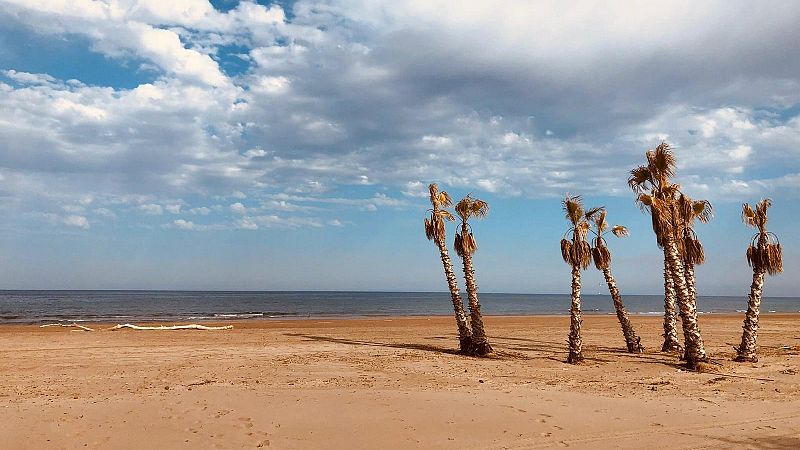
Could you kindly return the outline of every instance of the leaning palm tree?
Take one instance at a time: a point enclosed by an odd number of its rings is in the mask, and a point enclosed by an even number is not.
[[[763,290],[765,273],[773,275],[783,272],[781,245],[776,235],[767,231],[766,226],[768,219],[767,210],[772,204],[771,199],[762,199],[754,209],[746,202],[743,206],[742,219],[747,226],[757,228],[758,232],[754,235],[747,250],[747,260],[753,271],[753,277],[743,329],[743,334],[740,346],[736,348],[737,354],[735,360],[742,362],[748,361],[757,362],[757,349],[756,342],[758,326],[759,311]]]
[[[570,321],[570,332],[568,336],[569,352],[567,363],[576,364],[583,360],[581,330],[582,323],[580,299],[581,291],[581,270],[588,267],[592,258],[592,253],[590,245],[586,240],[589,228],[589,224],[586,217],[580,196],[567,196],[562,203],[566,218],[570,223],[570,227],[561,240],[561,247],[562,257],[567,264],[571,266],[572,271]],[[571,240],[566,239],[566,235],[572,233]],[[588,215],[592,214],[591,210]]]
[[[696,299],[690,295],[686,281],[685,266],[678,244],[681,240],[682,223],[678,207],[680,185],[670,183],[670,178],[674,175],[675,159],[668,144],[662,143],[657,148],[646,153],[648,164],[632,170],[629,185],[637,194],[637,202],[642,208],[650,213],[658,244],[663,249],[665,257],[665,272],[669,272],[676,295],[684,333],[686,350],[684,354],[689,368],[695,369],[698,363],[707,360],[703,342],[697,319]],[[668,330],[668,319],[665,317],[665,348],[670,337],[668,331],[677,334],[675,330]],[[665,300],[665,316],[671,313]]]
[[[488,214],[489,205],[485,202],[467,195],[454,207],[461,220],[461,232],[455,235],[455,250],[462,260],[470,312],[470,320],[472,328],[472,354],[479,356],[487,355],[493,351],[486,335],[483,323],[472,261],[472,256],[477,249],[477,244],[467,220],[472,217],[483,218]]]
[[[459,335],[460,351],[466,354],[470,354],[472,350],[472,334],[468,324],[451,259],[447,250],[446,239],[445,220],[453,221],[454,217],[446,208],[452,206],[452,199],[446,191],[439,191],[438,186],[434,183],[429,185],[431,207],[429,211],[431,216],[424,221],[426,237],[435,243],[439,250],[453,305]]]
[[[640,353],[644,350],[639,338],[635,332],[621,298],[620,293],[610,269],[611,255],[605,241],[604,235],[610,232],[617,237],[625,237],[629,235],[626,226],[616,225],[610,227],[606,219],[606,208],[599,208],[591,211],[593,213],[586,218],[594,223],[592,230],[595,236],[592,241],[592,255],[596,268],[602,272],[610,292],[626,343],[628,352],[633,353]]]

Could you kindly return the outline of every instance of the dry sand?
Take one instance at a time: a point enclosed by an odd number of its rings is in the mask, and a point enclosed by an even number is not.
[[[762,358],[757,364],[730,362],[740,331],[742,316],[701,316],[701,326],[709,352],[720,364],[713,370],[746,378],[682,371],[675,356],[660,353],[661,318],[636,316],[632,319],[649,351],[641,355],[626,354],[615,316],[584,317],[585,363],[579,366],[565,365],[568,317],[488,317],[485,321],[498,356],[485,359],[463,357],[453,353],[456,342],[452,317],[232,322],[236,328],[228,331],[147,331],[73,332],[65,328],[0,326],[0,449],[99,448],[103,449],[186,448],[531,448],[566,446],[577,448],[800,448],[800,367],[800,315],[764,314],[759,337]]]

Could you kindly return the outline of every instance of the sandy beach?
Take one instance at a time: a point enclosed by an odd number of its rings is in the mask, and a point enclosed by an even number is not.
[[[457,356],[453,319],[449,317],[235,321],[233,331],[153,331],[73,332],[64,327],[0,326],[0,449],[257,448],[535,448],[558,447],[591,448],[800,448],[800,331],[800,315],[764,314],[759,335],[762,356],[758,363],[734,364],[732,346],[739,342],[741,315],[701,316],[701,327],[717,373],[694,373],[683,370],[674,355],[660,353],[661,317],[633,317],[648,352],[640,355],[625,354],[618,323],[613,315],[584,317],[585,363],[579,366],[565,365],[568,316],[486,317],[486,324],[497,356],[482,359]]]

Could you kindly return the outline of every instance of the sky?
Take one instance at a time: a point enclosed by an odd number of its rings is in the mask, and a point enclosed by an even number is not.
[[[0,289],[446,290],[436,248],[425,239],[422,223],[427,207],[426,186],[436,181],[456,199],[470,193],[490,203],[490,215],[472,225],[479,247],[474,260],[479,288],[485,292],[565,293],[570,291],[570,269],[560,259],[559,241],[568,227],[559,205],[565,194],[581,194],[588,206],[607,206],[610,221],[629,226],[631,237],[611,240],[612,267],[623,293],[658,294],[662,289],[662,259],[647,216],[638,209],[626,182],[629,170],[644,162],[644,151],[667,140],[678,157],[677,180],[688,195],[712,201],[716,218],[698,229],[708,260],[697,270],[700,295],[747,295],[751,274],[743,254],[753,233],[740,222],[741,203],[773,198],[769,225],[784,245],[785,273],[767,280],[765,295],[798,295],[800,247],[795,228],[800,197],[800,3],[727,1],[602,2],[309,0],[270,2],[219,0],[0,0]],[[602,275],[593,268],[584,274],[585,293],[603,292]]]

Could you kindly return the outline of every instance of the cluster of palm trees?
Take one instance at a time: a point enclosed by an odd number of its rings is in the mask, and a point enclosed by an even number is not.
[[[704,262],[705,258],[703,247],[694,229],[696,222],[706,223],[713,218],[713,206],[706,200],[695,200],[686,195],[674,180],[676,168],[675,156],[668,144],[663,142],[659,146],[646,152],[647,163],[631,170],[628,184],[636,195],[636,202],[642,210],[650,214],[656,241],[664,256],[664,328],[662,352],[679,352],[688,367],[694,369],[708,360],[697,318],[697,296],[695,266]],[[632,325],[611,271],[611,254],[604,237],[609,233],[619,237],[628,236],[628,230],[622,225],[609,225],[605,207],[584,208],[580,196],[568,196],[561,203],[570,226],[561,241],[562,258],[572,269],[572,293],[571,300],[568,363],[578,363],[583,359],[581,332],[581,271],[587,269],[592,262],[604,274],[629,353],[641,353],[644,349]],[[460,233],[456,233],[454,247],[463,263],[470,313],[467,320],[451,260],[447,252],[445,222],[456,218],[446,209],[452,205],[451,196],[430,184],[430,217],[425,219],[425,234],[439,249],[454,308],[462,353],[481,356],[492,352],[484,329],[472,263],[472,257],[477,247],[468,222],[471,217],[484,217],[489,210],[486,202],[467,196],[454,207],[461,220]],[[765,274],[773,275],[782,272],[782,250],[777,237],[766,229],[767,209],[773,204],[766,198],[753,207],[744,203],[742,217],[745,224],[758,230],[747,251],[747,260],[754,272],[743,329],[742,343],[736,348],[736,361],[757,361],[756,335]],[[677,326],[678,315],[682,326],[684,346],[680,345]]]
[[[493,351],[486,334],[480,310],[477,285],[472,262],[472,257],[477,249],[477,243],[468,222],[471,217],[480,218],[487,216],[489,207],[487,203],[468,195],[458,202],[455,209],[461,221],[460,232],[456,232],[454,249],[462,261],[470,312],[468,321],[465,313],[461,296],[451,260],[447,250],[445,221],[455,221],[454,216],[446,209],[452,205],[452,199],[446,191],[440,191],[435,183],[429,186],[431,207],[429,216],[424,221],[426,237],[437,245],[450,292],[459,333],[460,351],[466,355],[485,356]]]

